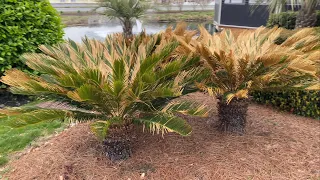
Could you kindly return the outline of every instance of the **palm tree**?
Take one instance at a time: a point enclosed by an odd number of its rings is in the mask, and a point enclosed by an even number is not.
[[[118,19],[121,23],[123,28],[123,32],[126,38],[129,39],[131,38],[133,34],[132,32],[133,24],[133,20],[141,18],[146,12],[149,7],[149,5],[146,1],[142,0],[98,0],[100,3],[100,7],[106,8],[105,9],[104,14],[110,18],[112,19],[114,18]]]
[[[298,13],[296,21],[296,28],[307,27],[314,27],[316,23],[317,18],[316,15],[316,8],[320,1],[318,0],[269,0],[267,1],[269,9],[268,7],[270,13],[274,13],[277,14],[286,11],[286,6],[289,2],[291,5],[293,11],[294,9],[294,5],[297,4],[301,4],[301,8]],[[260,4],[265,1],[261,0],[258,0],[256,5],[260,5]]]
[[[269,8],[269,12],[277,14],[282,12],[286,11],[286,3],[287,5],[288,1],[291,1],[292,4],[295,0],[269,0],[268,3],[269,3],[268,8]],[[263,2],[262,0],[261,2]]]
[[[42,54],[32,53],[22,56],[28,67],[42,73],[41,77],[13,69],[6,72],[0,81],[11,86],[12,93],[40,96],[40,101],[17,108],[6,109],[0,110],[0,115],[10,117],[11,126],[20,126],[67,117],[71,117],[81,120],[92,120],[91,129],[103,143],[108,157],[112,160],[126,159],[131,156],[130,140],[133,122],[139,123],[151,131],[159,133],[174,132],[184,136],[189,135],[192,129],[185,120],[177,116],[177,112],[199,116],[206,116],[207,112],[204,106],[198,106],[193,103],[173,101],[168,100],[180,96],[184,87],[193,81],[198,70],[192,67],[194,63],[199,62],[199,58],[185,57],[180,56],[172,59],[171,54],[178,47],[178,42],[164,40],[164,34],[149,36],[143,34],[133,38],[131,43],[127,45],[125,37],[119,33],[108,37],[104,43],[96,40],[83,39],[82,44],[78,44],[70,40],[64,44],[60,44],[56,46],[41,46]]]
[[[309,27],[314,27],[316,23],[317,19],[316,11],[316,7],[319,3],[320,1],[318,0],[301,0],[301,8],[298,13],[296,21],[296,28]]]
[[[250,92],[257,90],[278,90],[290,88],[304,88],[312,90],[320,89],[320,83],[319,70],[316,63],[320,58],[320,38],[316,34],[315,30],[310,28],[304,28],[293,35],[280,45],[276,45],[274,41],[284,29],[278,28],[269,29],[263,28],[259,28],[253,32],[249,31],[243,33],[236,37],[229,30],[212,36],[202,27],[200,27],[201,34],[198,39],[201,43],[197,48],[206,66],[211,70],[211,75],[206,82],[199,83],[198,86],[211,94],[216,96],[218,100],[219,125],[219,129],[225,131],[243,134],[245,130],[246,120],[246,115],[248,107],[248,99]]]

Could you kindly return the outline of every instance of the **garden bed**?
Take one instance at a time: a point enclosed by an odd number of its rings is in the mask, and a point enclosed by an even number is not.
[[[17,95],[13,94],[8,91],[0,89],[0,108],[3,108],[7,106],[12,107],[20,106],[30,102],[30,98],[27,96],[21,95]]]
[[[316,179],[320,178],[320,121],[297,116],[283,112],[279,112],[264,106],[253,104],[249,105],[247,131],[244,136],[237,136],[220,133],[213,127],[217,120],[216,100],[201,93],[193,93],[182,98],[206,103],[212,109],[211,117],[206,119],[196,118],[187,118],[193,128],[193,134],[188,137],[183,137],[173,134],[166,134],[163,139],[160,135],[151,135],[147,132],[142,133],[140,129],[136,129],[133,151],[133,157],[123,162],[112,163],[104,156],[100,144],[90,132],[87,124],[79,124],[52,138],[38,148],[34,148],[27,154],[9,163],[10,172],[5,175],[12,179],[113,179],[141,179],[144,175],[144,179],[230,179]]]

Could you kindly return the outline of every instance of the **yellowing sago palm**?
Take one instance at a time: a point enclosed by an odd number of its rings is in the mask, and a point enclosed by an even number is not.
[[[148,36],[144,34],[133,38],[132,43],[128,46],[123,35],[115,34],[107,38],[105,42],[94,40],[84,39],[82,44],[78,44],[70,40],[66,43],[55,46],[41,46],[42,54],[33,53],[24,55],[23,59],[30,68],[42,73],[40,77],[14,69],[6,72],[1,81],[9,85],[12,93],[40,96],[40,101],[21,107],[1,110],[0,114],[10,117],[12,126],[20,126],[41,121],[59,119],[68,116],[81,120],[92,120],[91,129],[104,144],[108,157],[113,160],[124,159],[131,155],[130,142],[130,133],[133,127],[133,122],[139,123],[153,132],[161,133],[174,132],[184,136],[190,134],[192,128],[181,118],[176,116],[176,112],[200,116],[204,116],[208,113],[203,106],[197,106],[193,103],[168,101],[181,95],[184,87],[191,82],[198,69],[192,68],[192,64],[198,62],[194,58],[180,57],[163,65],[163,61],[171,57],[171,54],[179,44],[173,41],[164,44],[162,35]]]
[[[200,27],[201,34],[198,40],[200,43],[198,50],[207,67],[211,70],[211,77],[207,80],[208,88],[206,88],[209,94],[216,95],[219,100],[218,104],[218,108],[220,124],[219,128],[224,131],[236,132],[242,134],[245,127],[249,93],[255,90],[294,88],[319,89],[319,78],[317,70],[318,66],[316,62],[320,59],[320,54],[319,47],[320,43],[319,36],[316,35],[313,29],[309,28],[303,29],[287,39],[282,45],[276,45],[274,41],[284,29],[277,28],[272,29],[260,28],[254,31],[247,31],[242,33],[236,37],[228,30],[219,34],[211,35],[202,27]],[[203,88],[203,84],[198,85]]]

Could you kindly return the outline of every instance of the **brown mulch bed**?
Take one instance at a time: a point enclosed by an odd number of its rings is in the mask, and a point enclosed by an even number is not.
[[[108,179],[112,180],[125,179],[142,179],[143,174],[145,179],[168,180],[179,179],[191,180],[226,179],[273,179],[277,180],[286,179],[290,180],[297,179],[320,179],[320,121],[280,112],[268,107],[254,104],[249,105],[247,133],[242,136],[218,133],[212,125],[217,121],[216,100],[200,93],[193,93],[182,98],[206,103],[213,108],[209,119],[193,118],[187,118],[193,128],[192,136],[183,137],[173,134],[168,134],[163,138],[159,135],[152,135],[147,132],[143,133],[137,128],[133,148],[134,156],[125,161],[114,163],[110,162],[103,154],[101,146],[90,132],[87,124],[79,124],[63,132],[50,140],[39,148],[35,148],[29,153],[13,161],[8,165],[13,169],[6,175],[13,180],[36,179],[42,180],[61,179],[93,180]]]

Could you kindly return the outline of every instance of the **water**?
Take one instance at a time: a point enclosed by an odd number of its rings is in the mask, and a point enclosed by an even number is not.
[[[142,27],[142,22],[140,20],[136,19],[136,21],[137,31],[141,32],[143,30]]]
[[[123,31],[121,25],[117,23],[111,23],[111,22],[104,25],[96,26],[85,26],[67,27],[64,29],[65,33],[64,38],[67,39],[71,39],[77,42],[80,42],[83,37],[87,36],[88,38],[92,38],[102,40],[109,34],[115,33],[119,33]],[[145,30],[148,34],[154,34],[164,30],[169,26],[173,26],[173,27],[177,24],[175,23],[142,23],[142,25],[140,21],[133,27],[133,33],[137,33],[141,32],[141,29]],[[196,28],[200,25],[204,25],[208,31],[209,30],[212,34],[212,28],[213,30],[212,24],[208,22],[204,23],[191,22],[193,23],[188,23],[188,29],[193,30],[198,29]]]

